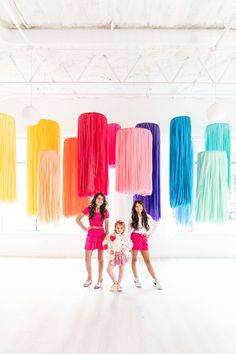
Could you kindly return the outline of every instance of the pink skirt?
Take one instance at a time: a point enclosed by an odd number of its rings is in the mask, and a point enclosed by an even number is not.
[[[114,260],[111,261],[111,264],[115,266],[118,265],[118,266],[126,264],[128,261],[128,256],[127,256],[121,251],[119,252],[115,252],[115,255]]]
[[[85,245],[85,250],[93,250],[97,249],[100,250],[104,250],[104,248],[102,244],[104,240],[105,236],[105,233],[103,229],[97,229],[95,233],[93,229],[93,235],[87,235]]]
[[[131,235],[131,240],[133,243],[132,251],[133,250],[148,250],[148,248],[147,237],[143,234],[132,232]]]

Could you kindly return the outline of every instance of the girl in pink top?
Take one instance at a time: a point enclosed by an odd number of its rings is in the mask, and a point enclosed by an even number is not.
[[[85,261],[87,273],[88,274],[87,279],[84,284],[84,287],[89,287],[92,283],[92,273],[91,260],[93,251],[96,249],[98,250],[98,282],[95,284],[94,289],[98,289],[101,288],[103,279],[102,280],[103,266],[103,249],[104,249],[102,244],[105,236],[109,234],[109,213],[106,207],[107,204],[105,196],[103,193],[96,193],[93,198],[90,205],[81,212],[76,219],[76,220],[79,225],[83,230],[88,231],[85,244]],[[81,220],[85,215],[89,217],[89,227],[85,227]],[[104,228],[104,223],[105,225],[105,231]]]

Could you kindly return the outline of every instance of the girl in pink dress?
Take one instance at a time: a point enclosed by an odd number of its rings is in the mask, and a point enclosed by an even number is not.
[[[106,207],[107,204],[105,196],[103,193],[96,193],[93,198],[90,205],[81,212],[76,219],[76,220],[79,225],[83,230],[88,231],[85,244],[85,261],[87,273],[88,274],[87,279],[84,284],[84,287],[89,287],[92,283],[92,273],[91,260],[93,251],[97,248],[98,256],[98,280],[93,289],[98,289],[102,287],[103,262],[103,242],[105,235],[109,235],[109,213]],[[88,216],[89,222],[89,227],[85,227],[81,220],[85,215]],[[105,231],[104,228],[104,223],[105,225]]]
[[[132,256],[132,269],[134,276],[134,282],[137,288],[141,288],[141,284],[138,277],[136,265],[137,261],[137,257],[139,250],[142,255],[144,261],[149,272],[153,279],[153,283],[155,288],[162,291],[162,287],[158,280],[150,259],[148,248],[148,239],[152,233],[156,230],[156,223],[148,213],[147,215],[144,205],[141,201],[135,201],[133,205],[132,210],[131,218],[129,222],[129,233],[132,243],[133,241]]]
[[[110,236],[106,236],[103,242],[104,249],[107,249],[109,257],[109,261],[107,271],[113,282],[113,284],[110,289],[111,292],[118,291],[120,292],[124,290],[121,285],[121,282],[123,278],[124,270],[125,265],[129,259],[129,253],[132,248],[132,243],[129,239],[125,234],[125,223],[120,220],[115,223],[115,229],[114,234]],[[119,266],[118,282],[113,271],[114,266]]]

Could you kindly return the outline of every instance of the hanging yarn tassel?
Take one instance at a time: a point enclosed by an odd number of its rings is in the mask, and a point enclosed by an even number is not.
[[[112,124],[108,124],[108,142],[109,160],[109,167],[115,167],[116,161],[116,137],[117,131],[121,129],[121,127],[119,124],[115,123],[110,123]]]
[[[193,151],[191,137],[191,121],[189,117],[185,116],[181,116],[175,118],[171,120],[170,129],[170,176],[169,180],[170,198],[170,205],[173,209],[179,206],[185,206],[192,203],[193,193]]]
[[[14,118],[4,113],[0,113],[0,202],[15,202],[17,198],[16,177],[16,131],[15,122]]]
[[[60,193],[61,189],[60,180],[60,159],[58,151],[41,151],[39,154],[38,181],[38,214],[39,222],[44,223],[55,222],[59,222],[61,212],[60,207]]]
[[[78,193],[78,173],[79,169],[78,150],[78,138],[69,138],[64,141],[63,162],[63,213],[65,217],[68,217],[77,215],[85,208],[90,204],[90,199],[86,197],[79,198]]]
[[[91,112],[93,113],[85,113],[80,115],[78,122],[78,155],[80,167],[78,177],[78,192],[79,196],[92,196],[98,192],[104,193],[106,196],[108,193],[108,133],[107,120],[105,116],[101,114]]]
[[[196,199],[196,221],[204,221],[221,223],[226,221],[228,217],[229,190],[227,180],[227,156],[225,152],[221,151],[209,151],[207,152],[202,152],[198,154],[197,188]]]
[[[116,155],[116,191],[123,193],[130,194],[151,195],[152,191],[152,135],[149,130],[141,128],[126,128],[120,130],[117,132]]]
[[[143,203],[148,214],[152,216],[154,220],[158,221],[160,219],[161,215],[160,191],[160,129],[158,125],[154,123],[138,123],[136,127],[148,129],[152,134],[152,188],[153,186],[152,194],[149,196],[134,195],[134,200],[141,200]]]
[[[227,166],[228,164],[227,173],[227,179],[229,187],[230,189],[231,169],[231,138],[230,125],[226,123],[215,123],[207,126],[205,130],[205,149],[206,151],[215,150],[225,151],[227,155]]]
[[[39,152],[43,150],[53,150],[60,151],[60,128],[58,123],[54,121],[50,120],[41,119],[37,125],[28,127],[27,165],[27,211],[28,215],[37,215],[37,208],[38,176],[38,162]]]

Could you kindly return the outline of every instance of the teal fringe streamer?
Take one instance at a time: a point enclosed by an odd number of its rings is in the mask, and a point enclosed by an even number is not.
[[[170,206],[173,208],[186,206],[192,204],[193,194],[193,151],[191,137],[191,121],[189,117],[185,116],[181,116],[175,118],[171,120],[170,129],[170,175],[169,179],[170,199]]]
[[[231,142],[231,138],[230,125],[226,123],[215,123],[207,126],[205,132],[205,149],[206,151],[215,150],[219,151],[217,150],[225,151],[227,155],[227,160],[228,164],[227,169],[227,179],[229,188],[230,188],[231,172],[231,157],[230,159],[231,151],[231,146],[230,148]]]
[[[227,180],[227,154],[223,151],[210,151],[206,152],[200,152],[198,155],[197,182],[196,203],[196,221],[212,222],[221,223],[225,222],[228,218],[229,190]]]

